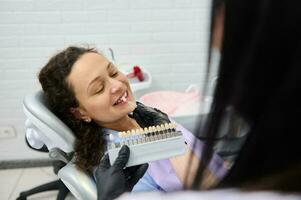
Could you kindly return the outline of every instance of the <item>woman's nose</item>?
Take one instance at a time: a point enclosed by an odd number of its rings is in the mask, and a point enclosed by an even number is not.
[[[111,87],[110,90],[111,94],[113,94],[119,92],[122,88],[122,82],[121,82],[117,80],[111,79],[110,83]]]

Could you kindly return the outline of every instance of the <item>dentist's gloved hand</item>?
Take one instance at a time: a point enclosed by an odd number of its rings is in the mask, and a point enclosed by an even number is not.
[[[133,112],[133,117],[142,128],[150,126],[154,126],[163,124],[168,123],[170,123],[170,121],[167,114],[166,114],[158,109],[146,106],[143,104],[139,102],[137,102],[137,106],[136,108]]]
[[[146,164],[125,168],[129,158],[130,150],[128,146],[123,146],[120,150],[117,158],[112,166],[110,165],[109,158],[108,154],[105,155],[101,161],[96,171],[96,178],[97,192],[98,200],[111,200],[116,198],[122,194],[122,193],[127,192],[132,190],[134,186],[145,173],[148,167],[148,164]]]

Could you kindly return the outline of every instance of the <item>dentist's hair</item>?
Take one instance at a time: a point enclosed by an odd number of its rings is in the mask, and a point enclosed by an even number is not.
[[[247,122],[249,126],[248,136],[233,166],[217,187],[235,187],[247,189],[264,190],[301,191],[301,152],[299,136],[300,131],[301,100],[300,96],[301,86],[301,15],[300,11],[301,1],[256,0],[252,1],[229,0],[225,2],[225,16],[222,52],[218,81],[214,95],[214,99],[208,120],[198,127],[198,132],[204,134],[208,137],[207,145],[203,153],[203,158],[194,181],[193,188],[198,189],[201,182],[204,169],[209,162],[213,151],[211,147],[222,125],[223,116],[229,106],[234,108],[235,113]]]
[[[104,146],[104,141],[101,127],[94,122],[87,123],[82,120],[78,119],[70,112],[70,108],[75,108],[79,106],[79,104],[75,96],[72,86],[66,80],[71,71],[74,64],[80,57],[86,53],[99,53],[93,48],[88,48],[71,46],[53,56],[41,70],[39,74],[39,80],[43,89],[47,101],[48,101],[51,111],[65,123],[72,130],[76,137],[76,142],[74,147],[76,159],[75,162],[80,168],[91,171],[99,162],[103,154]]]

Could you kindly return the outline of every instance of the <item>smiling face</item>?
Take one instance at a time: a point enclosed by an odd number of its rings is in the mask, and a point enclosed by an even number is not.
[[[136,105],[127,77],[123,74],[110,62],[102,55],[95,53],[86,53],[77,60],[73,66],[71,72],[67,78],[67,81],[72,87],[79,104],[79,108],[71,108],[70,111],[78,118],[85,120],[93,119],[97,123],[105,128],[109,124],[118,122],[124,118],[135,109]]]

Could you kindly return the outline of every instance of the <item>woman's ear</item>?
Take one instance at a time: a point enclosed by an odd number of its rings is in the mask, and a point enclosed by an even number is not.
[[[72,108],[69,109],[70,113],[72,113],[75,118],[77,119],[81,119],[81,114],[79,110],[79,108],[70,107]]]
[[[77,119],[87,121],[87,120],[91,120],[91,118],[85,114],[85,111],[78,107],[76,108],[72,107],[69,109],[70,113],[72,113],[75,117]]]

